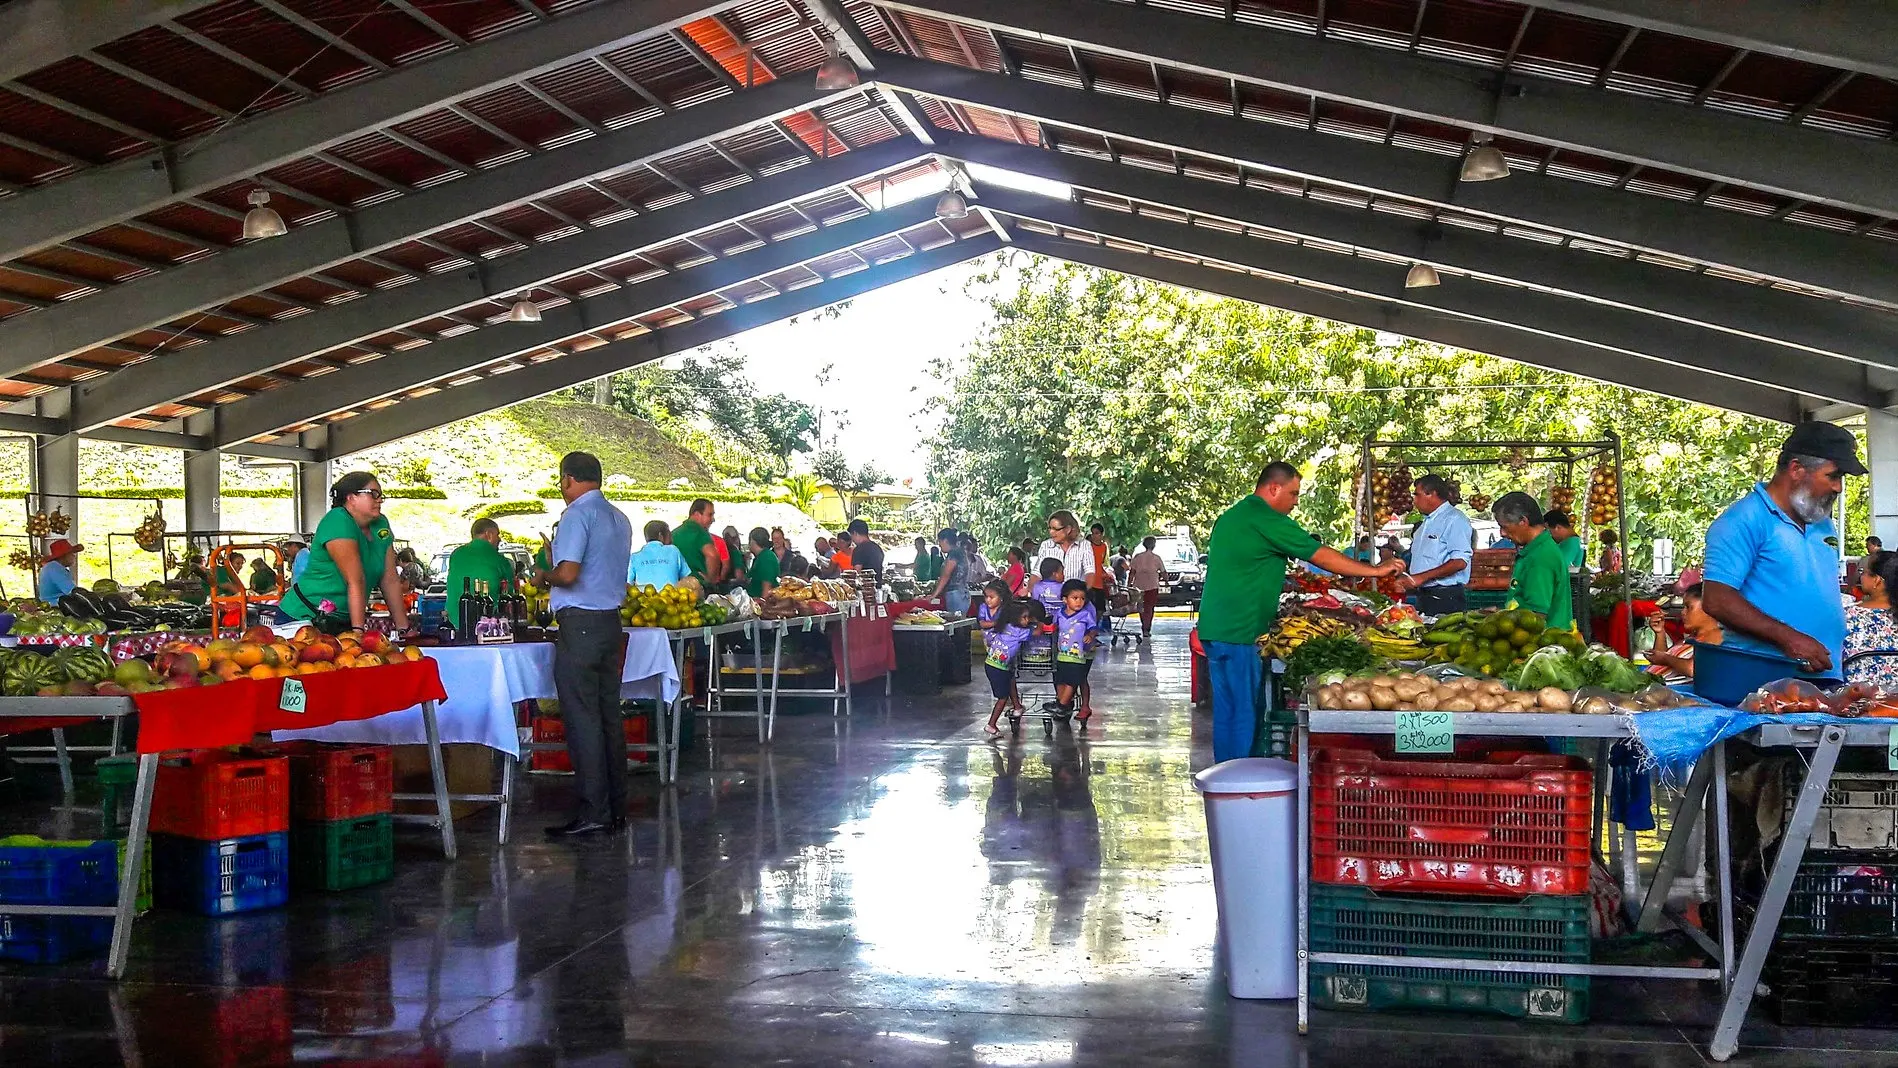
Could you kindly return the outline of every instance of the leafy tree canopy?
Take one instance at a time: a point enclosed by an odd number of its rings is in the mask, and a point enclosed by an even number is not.
[[[1002,544],[1044,531],[1046,514],[1063,506],[1106,526],[1117,544],[1173,523],[1190,523],[1202,539],[1219,512],[1250,489],[1263,464],[1282,457],[1307,474],[1298,518],[1333,544],[1351,533],[1350,487],[1365,439],[1452,440],[1594,440],[1618,432],[1624,443],[1627,510],[1637,563],[1656,537],[1674,538],[1677,563],[1699,558],[1705,529],[1724,507],[1766,474],[1787,428],[1777,423],[1367,330],[1036,257],[1015,255],[971,281],[971,290],[992,309],[993,323],[962,358],[935,368],[944,385],[941,428],[928,445],[931,494],[942,518],[973,530],[985,541]],[[1467,497],[1524,488],[1546,502],[1552,484],[1570,484],[1585,499],[1588,470],[1537,464],[1519,471],[1494,466],[1453,470]],[[1408,457],[1414,473],[1458,454],[1433,450]]]

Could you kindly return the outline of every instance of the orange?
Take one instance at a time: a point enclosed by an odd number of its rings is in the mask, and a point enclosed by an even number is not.
[[[276,677],[275,668],[259,663],[250,667],[247,674],[249,678],[262,680]]]
[[[263,663],[264,647],[251,643],[246,642],[237,645],[231,658],[239,666],[246,669],[253,668]]]

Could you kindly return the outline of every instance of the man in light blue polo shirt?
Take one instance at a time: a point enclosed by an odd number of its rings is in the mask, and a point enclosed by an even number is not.
[[[1413,488],[1414,505],[1427,516],[1413,534],[1409,572],[1398,580],[1401,588],[1415,591],[1418,609],[1427,615],[1441,615],[1463,611],[1466,605],[1467,580],[1473,551],[1473,531],[1469,518],[1449,501],[1450,491],[1447,481],[1440,475],[1428,474],[1416,479]]]
[[[1843,488],[1842,475],[1866,475],[1852,433],[1831,423],[1809,422],[1797,425],[1779,452],[1775,474],[1725,511],[1708,531],[1704,576],[1704,609],[1726,628],[1725,644],[1782,653],[1810,672],[1839,671],[1845,635],[1845,615],[1838,587],[1840,543],[1829,513]]]
[[[631,522],[599,492],[603,476],[599,460],[588,452],[571,452],[560,462],[560,491],[567,504],[557,527],[549,556],[552,570],[536,570],[537,578],[552,587],[550,601],[558,626],[554,671],[557,693],[580,806],[575,818],[563,826],[547,829],[550,836],[568,838],[621,830],[626,825],[626,750],[620,710],[621,629],[618,610],[624,599],[631,552]]]

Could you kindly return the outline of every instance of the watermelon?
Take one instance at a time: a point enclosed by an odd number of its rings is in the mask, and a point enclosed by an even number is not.
[[[112,677],[113,666],[110,658],[101,650],[95,647],[83,646],[60,648],[51,658],[64,672],[69,681],[86,682],[96,682]]]
[[[0,675],[0,689],[6,696],[32,696],[45,687],[59,685],[65,681],[65,672],[51,657],[28,654],[15,657]]]

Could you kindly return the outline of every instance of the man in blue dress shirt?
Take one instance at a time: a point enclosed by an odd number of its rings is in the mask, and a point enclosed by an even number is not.
[[[1838,586],[1841,546],[1830,512],[1843,487],[1843,476],[1867,474],[1851,432],[1828,422],[1798,423],[1782,447],[1774,475],[1728,508],[1709,529],[1706,541],[1703,608],[1726,628],[1724,645],[1778,652],[1800,663],[1807,672],[1839,672],[1846,629],[1845,614]]]
[[[550,601],[558,626],[554,679],[581,807],[569,824],[547,829],[553,837],[578,837],[623,829],[626,823],[626,750],[620,710],[621,627],[618,610],[625,597],[632,536],[630,521],[599,492],[603,477],[600,461],[588,452],[571,452],[560,463],[560,491],[567,505],[556,529],[550,555],[551,570],[536,570],[537,579],[552,587]]]
[[[1413,534],[1409,572],[1398,580],[1400,587],[1416,592],[1418,610],[1429,615],[1441,615],[1463,611],[1466,605],[1467,584],[1473,549],[1473,532],[1469,518],[1449,500],[1450,492],[1446,479],[1434,474],[1427,474],[1414,481],[1413,492],[1415,507],[1427,517]]]

